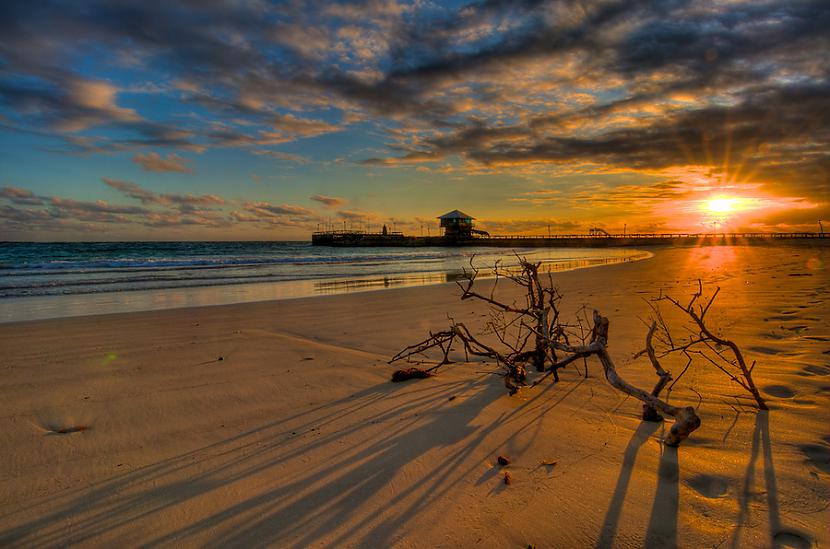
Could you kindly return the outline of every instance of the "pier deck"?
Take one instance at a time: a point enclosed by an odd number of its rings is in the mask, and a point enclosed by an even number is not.
[[[516,235],[458,238],[442,236],[409,236],[398,233],[385,234],[356,231],[327,231],[312,233],[312,245],[352,247],[387,246],[396,247],[453,246],[515,247],[601,247],[709,245],[742,244],[758,244],[791,241],[811,241],[823,243],[830,242],[830,234],[809,232],[793,233],[667,233],[594,235],[572,234],[543,236],[533,235]]]

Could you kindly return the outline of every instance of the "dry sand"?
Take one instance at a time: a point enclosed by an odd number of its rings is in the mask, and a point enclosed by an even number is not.
[[[756,381],[770,399],[771,412],[759,414],[729,397],[740,391],[717,371],[703,366],[689,371],[681,383],[700,392],[702,427],[678,450],[660,445],[664,426],[639,422],[640,403],[607,386],[597,362],[589,362],[590,378],[569,367],[559,384],[540,386],[510,398],[490,364],[452,365],[436,378],[391,385],[386,360],[400,348],[445,325],[447,311],[464,322],[483,321],[481,304],[457,301],[458,289],[447,285],[298,300],[67,319],[0,325],[0,430],[0,545],[46,546],[81,545],[456,547],[609,547],[827,547],[830,492],[830,324],[830,250],[804,246],[667,249],[646,261],[559,274],[556,278],[571,313],[584,303],[602,310],[611,320],[610,348],[623,377],[650,388],[656,379],[646,359],[631,356],[643,346],[646,299],[661,290],[687,296],[696,278],[723,288],[710,319],[757,360]],[[509,455],[512,485],[504,485],[496,456]],[[675,389],[672,401],[698,403],[695,392]]]

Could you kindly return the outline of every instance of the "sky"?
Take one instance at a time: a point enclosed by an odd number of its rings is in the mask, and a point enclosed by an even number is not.
[[[5,0],[0,4],[0,240],[306,240],[319,229],[379,230],[383,224],[410,234],[437,234],[437,216],[457,208],[475,217],[478,226],[495,234],[585,233],[595,226],[614,232],[818,231],[830,215],[830,1],[796,1],[484,0],[476,2],[163,0],[69,1]]]

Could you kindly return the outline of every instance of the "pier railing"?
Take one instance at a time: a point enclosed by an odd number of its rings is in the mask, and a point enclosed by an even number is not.
[[[716,233],[635,233],[599,235],[591,234],[562,234],[540,235],[492,235],[484,239],[560,239],[594,239],[598,240],[609,239],[621,239],[625,238],[636,239],[680,239],[703,238],[729,238],[733,239],[748,238],[782,238],[786,239],[801,238],[830,238],[830,233],[799,232],[781,233],[728,233],[718,232]]]
[[[615,239],[681,239],[704,238],[728,238],[732,239],[751,238],[793,239],[812,238],[830,238],[830,233],[802,232],[758,232],[752,233],[720,232],[708,233],[660,233],[590,234],[510,235],[470,236],[474,240],[499,240],[512,239],[529,240],[538,239],[542,240],[555,239],[590,239],[594,240]],[[352,236],[375,237],[404,237],[403,233],[399,231],[385,233],[362,231],[337,230],[317,231],[312,235],[320,236],[324,235],[348,237]],[[420,236],[408,235],[407,238],[442,238],[439,236]]]
[[[461,238],[457,236],[412,236],[397,232],[380,233],[359,231],[335,230],[314,232],[312,236],[312,244],[317,245],[346,246],[488,246],[507,247],[511,246],[556,247],[586,247],[676,245],[750,243],[798,240],[815,240],[830,241],[830,234],[809,232],[766,233],[762,232],[728,233],[724,232],[696,233],[637,233],[615,234],[577,234],[472,236]]]

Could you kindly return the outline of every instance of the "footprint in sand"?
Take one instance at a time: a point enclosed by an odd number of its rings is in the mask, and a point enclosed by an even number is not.
[[[805,444],[798,447],[806,457],[807,463],[826,473],[830,473],[830,449],[826,446],[818,444]]]
[[[809,549],[813,546],[813,540],[807,535],[798,531],[790,529],[781,529],[773,535],[774,546],[778,548]]]
[[[830,367],[823,366],[819,365],[806,365],[802,370],[806,375],[817,376],[823,376],[830,375]]]
[[[713,499],[725,497],[729,491],[729,483],[725,478],[714,475],[700,474],[696,474],[687,480],[685,483],[696,492],[704,497]]]
[[[754,346],[746,348],[751,352],[760,354],[771,355],[779,354],[779,350],[771,347],[761,346]]]
[[[795,396],[796,392],[789,387],[784,385],[770,385],[763,388],[764,392],[769,395],[778,398],[791,398]]]
[[[95,419],[86,413],[76,414],[55,414],[45,413],[32,422],[33,426],[42,431],[45,436],[60,436],[81,435],[91,430]]]
[[[64,426],[54,425],[44,425],[40,427],[45,430],[47,435],[68,435],[78,433],[82,433],[89,430],[91,428],[86,425],[68,425]]]
[[[765,317],[764,318],[765,321],[786,321],[795,320],[794,312],[787,312],[785,313],[778,314]]]

